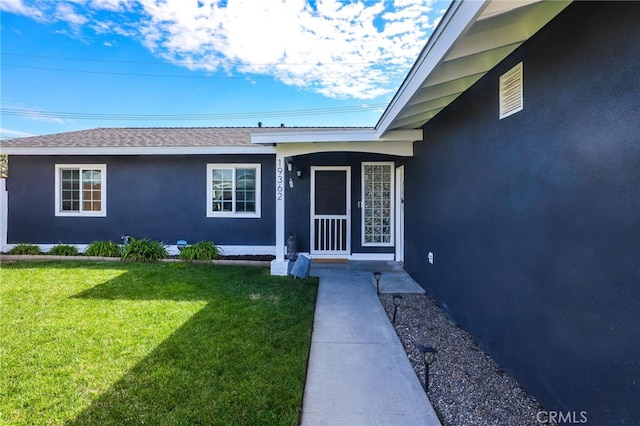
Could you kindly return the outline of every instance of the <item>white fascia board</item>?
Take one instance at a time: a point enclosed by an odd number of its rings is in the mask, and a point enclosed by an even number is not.
[[[389,132],[389,128],[397,117],[415,94],[419,91],[423,83],[436,68],[447,56],[455,44],[465,33],[482,12],[489,0],[465,1],[456,0],[450,7],[424,48],[414,66],[375,127],[378,135],[382,136]]]
[[[379,137],[375,129],[367,129],[365,130],[351,130],[337,131],[333,130],[321,131],[314,131],[257,133],[251,134],[252,143],[259,144],[305,143],[369,142],[411,142],[422,140],[422,129],[399,130],[387,132],[383,137]]]
[[[389,143],[379,141],[377,142],[338,142],[316,143],[287,143],[278,145],[278,155],[287,157],[325,152],[350,152],[371,153],[409,157],[413,156],[413,142],[405,141]]]
[[[89,155],[191,155],[224,154],[276,154],[276,146],[240,146],[238,147],[0,147],[0,154],[17,155],[68,155],[72,156]]]

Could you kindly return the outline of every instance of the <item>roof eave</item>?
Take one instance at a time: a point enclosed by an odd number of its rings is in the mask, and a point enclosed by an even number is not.
[[[375,129],[365,129],[363,130],[325,131],[278,132],[266,133],[251,133],[251,140],[253,144],[277,144],[300,143],[341,143],[345,142],[349,143],[364,142],[413,142],[422,139],[422,130],[418,129],[396,130],[388,132],[384,135],[380,136]]]
[[[221,146],[201,147],[0,147],[0,154],[33,156],[38,155],[67,155],[71,156],[92,155],[202,155],[225,154],[275,154],[277,149],[273,146],[261,146],[238,146],[234,147],[230,146],[220,147]]]
[[[379,135],[383,135],[388,132],[395,119],[439,63],[444,59],[455,42],[463,33],[473,20],[486,5],[487,0],[465,2],[454,0],[447,10],[403,82],[383,113],[375,127]]]
[[[376,125],[375,129],[380,137],[394,130],[420,128],[494,67],[551,20],[569,4],[571,0],[544,1],[540,0],[482,0],[472,1],[454,0]]]

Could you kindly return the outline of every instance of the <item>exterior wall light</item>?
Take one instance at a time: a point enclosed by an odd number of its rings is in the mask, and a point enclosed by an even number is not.
[[[428,391],[429,385],[429,366],[435,361],[437,350],[430,346],[426,345],[421,345],[419,349],[422,355],[423,361],[425,365],[425,391]]]
[[[376,292],[378,296],[380,294],[379,289],[379,283],[381,276],[381,272],[377,271],[373,273],[374,277],[376,281]]]
[[[290,158],[285,158],[287,169],[289,176],[289,181],[288,179],[289,186],[292,190],[294,187],[294,183],[292,177],[292,173],[294,169],[294,166]]]

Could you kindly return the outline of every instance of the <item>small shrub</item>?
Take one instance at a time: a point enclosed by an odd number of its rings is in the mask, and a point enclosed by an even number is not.
[[[95,241],[90,244],[86,249],[84,253],[85,256],[112,257],[121,257],[122,253],[122,248],[117,244],[111,241]]]
[[[47,253],[48,255],[65,256],[77,256],[79,253],[76,247],[72,245],[58,244],[51,248]]]
[[[7,254],[14,255],[42,255],[43,253],[37,245],[31,244],[18,244],[11,249]]]
[[[220,258],[221,252],[219,248],[211,241],[202,241],[186,247],[185,247],[180,251],[179,258],[183,260],[189,261],[198,260],[212,260]]]
[[[150,262],[169,257],[165,247],[161,242],[145,239],[138,240],[130,237],[129,244],[125,245],[123,250],[122,257],[123,260],[128,260],[136,262]]]

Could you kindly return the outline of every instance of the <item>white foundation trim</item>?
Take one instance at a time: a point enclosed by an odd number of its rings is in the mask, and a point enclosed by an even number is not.
[[[241,255],[275,255],[275,246],[262,246],[240,245],[218,245],[224,255],[230,256]],[[176,245],[166,245],[167,250],[170,255],[178,255],[179,251]],[[44,253],[48,252],[53,247],[59,244],[37,244]],[[62,243],[62,244],[75,246],[79,252],[83,253],[89,244],[72,244]],[[18,244],[5,244],[1,251],[7,252]]]

